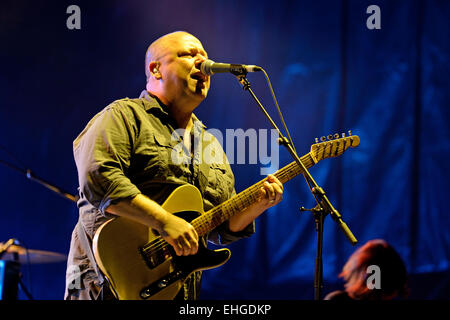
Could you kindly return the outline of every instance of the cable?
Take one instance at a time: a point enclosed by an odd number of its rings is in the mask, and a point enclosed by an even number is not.
[[[295,153],[297,153],[292,139],[283,117],[281,110],[278,103],[269,77],[265,70],[261,68],[265,76],[272,96],[278,112],[284,128],[285,129],[290,143]],[[304,174],[303,176],[307,184],[311,191],[317,203],[319,203],[318,199],[315,194],[316,193],[312,192],[312,187],[310,182]]]
[[[272,86],[270,80],[269,76],[263,68],[261,68],[265,76],[271,93],[278,112],[284,128],[285,129],[290,143],[295,153],[297,153],[292,139],[290,135],[289,131],[285,123],[284,118],[282,114],[281,110],[279,106]]]

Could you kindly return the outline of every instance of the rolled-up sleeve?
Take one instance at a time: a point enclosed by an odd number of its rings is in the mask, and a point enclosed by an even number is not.
[[[240,239],[247,238],[251,236],[251,235],[255,233],[255,225],[253,221],[242,230],[237,232],[232,232],[229,228],[229,221],[226,221],[216,228],[215,232],[210,236],[209,240],[216,244],[223,245],[231,243]]]
[[[123,199],[132,198],[142,192],[131,182],[127,175],[130,164],[130,160],[137,130],[134,123],[129,119],[133,114],[119,104],[113,103],[107,107],[93,118],[82,132],[75,140],[73,144],[75,161],[77,166],[80,191],[89,202],[104,214],[107,207]]]

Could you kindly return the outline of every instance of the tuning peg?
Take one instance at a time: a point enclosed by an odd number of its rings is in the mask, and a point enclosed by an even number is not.
[[[328,140],[332,140],[333,139],[333,135],[331,134],[330,134],[327,136]]]
[[[343,133],[341,135],[342,138],[345,138],[345,135],[347,134]]]
[[[315,139],[315,143],[319,143],[319,139],[316,137]]]
[[[334,136],[335,139],[338,139],[339,138],[339,134],[337,133],[335,133]]]
[[[351,130],[348,130],[348,131],[349,136],[353,135],[352,134]]]
[[[319,139],[323,142],[326,141],[326,137],[324,136],[323,136]]]

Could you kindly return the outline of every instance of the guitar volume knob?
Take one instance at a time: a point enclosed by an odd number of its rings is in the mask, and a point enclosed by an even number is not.
[[[168,285],[168,281],[165,279],[163,280],[162,280],[158,283],[158,287],[160,288],[164,288]]]

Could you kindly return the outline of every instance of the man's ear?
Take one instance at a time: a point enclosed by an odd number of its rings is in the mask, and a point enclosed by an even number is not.
[[[149,65],[149,71],[151,75],[157,79],[159,79],[161,78],[161,74],[159,70],[160,64],[160,63],[156,61],[151,61]]]

